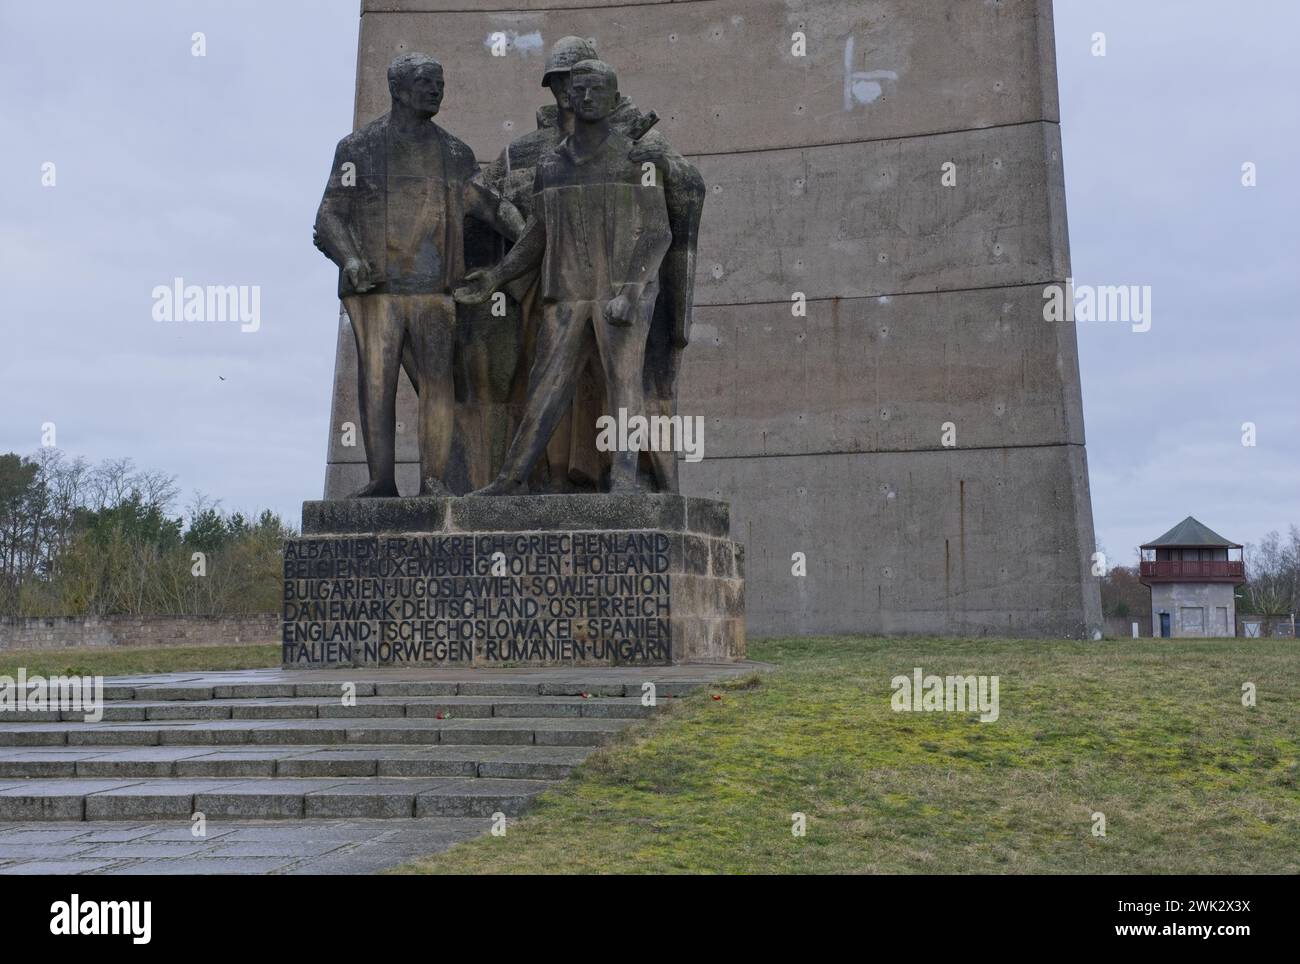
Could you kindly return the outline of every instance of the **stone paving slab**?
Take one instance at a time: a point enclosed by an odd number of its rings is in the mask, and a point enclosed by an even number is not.
[[[0,778],[40,778],[75,777],[77,773],[76,760],[55,757],[48,759],[13,759],[0,762]]]
[[[144,820],[165,819],[189,820],[196,810],[195,797],[202,793],[218,792],[232,785],[232,781],[194,781],[173,779],[147,781],[111,790],[89,794],[85,797],[84,816],[85,820],[130,819]]]
[[[599,746],[635,720],[623,718],[492,717],[483,719],[379,718],[308,720],[233,720],[163,723],[76,723],[34,724],[0,727],[0,746],[13,747],[73,746],[82,748],[115,746],[186,746],[300,743],[391,743],[404,744],[471,743],[570,745]]]
[[[208,821],[206,838],[194,838],[189,822],[134,822],[53,828],[22,823],[0,823],[0,855],[0,875],[35,874],[165,874],[170,875],[262,873],[343,874],[373,873],[427,854],[438,852],[488,831],[490,818],[442,818],[395,820],[306,820],[292,823],[249,821]]]
[[[304,816],[308,818],[390,818],[415,816],[416,798],[425,793],[435,794],[454,787],[460,782],[457,778],[414,780],[407,778],[377,778],[340,784],[326,790],[304,794]]]
[[[371,695],[361,687],[373,685],[392,695],[456,695],[448,690],[426,693],[417,690],[397,692],[394,683],[472,683],[478,685],[491,682],[571,685],[575,683],[623,684],[627,696],[639,696],[643,682],[654,682],[660,690],[673,688],[668,684],[707,685],[753,672],[770,670],[770,665],[754,661],[727,663],[694,663],[639,668],[619,667],[525,667],[507,668],[403,667],[290,670],[279,668],[124,676],[106,679],[106,699],[133,698],[123,695],[129,691],[145,691],[144,698],[157,700],[159,688],[214,689],[219,686],[244,687],[241,692],[255,693],[254,687],[293,685],[295,695],[335,695],[346,682],[356,683],[358,696]],[[198,694],[190,698],[209,699],[213,696]]]
[[[175,761],[166,759],[143,760],[139,758],[129,758],[124,754],[118,753],[107,758],[78,761],[72,765],[76,777],[91,778],[163,778],[177,775]],[[153,747],[147,749],[159,749]]]
[[[533,717],[574,717],[589,716],[643,718],[653,713],[653,707],[642,704],[639,696],[623,696],[619,685],[617,695],[588,691],[548,695],[464,696],[359,697],[345,705],[340,698],[302,697],[245,698],[204,701],[121,701],[104,703],[102,723],[126,723],[168,721],[299,719],[366,717],[442,717],[480,718],[496,716]],[[84,711],[25,710],[5,712],[2,722],[23,723],[86,723]]]
[[[288,778],[284,779],[253,780],[230,784],[216,791],[195,795],[194,807],[210,818],[303,818],[305,814],[304,796],[312,791],[328,789],[344,782],[340,779],[315,780]]]
[[[85,842],[127,842],[148,837],[152,831],[148,825],[101,830],[97,829],[89,833],[82,835],[76,839]]]
[[[260,858],[312,858],[322,856],[322,850],[329,846],[319,841],[268,838],[260,840],[220,842],[207,853],[214,857]],[[331,848],[325,850],[325,854],[347,849],[349,841],[341,839]]]
[[[562,779],[595,748],[539,745],[443,744],[428,746],[343,744],[329,745],[306,745],[260,746],[245,745],[176,747],[168,746],[86,748],[70,756],[65,748],[11,748],[0,754],[0,773],[15,777],[156,779],[170,777],[193,779],[267,777],[322,777],[376,776],[399,777],[484,776]],[[26,772],[22,768],[48,765],[62,768],[57,772]],[[26,785],[15,778],[9,786]]]
[[[74,859],[56,860],[34,860],[0,866],[0,875],[54,876],[87,874],[110,871],[117,863],[111,859],[97,860]]]
[[[84,844],[69,842],[51,842],[4,845],[0,847],[0,860],[11,861],[18,861],[30,859],[59,859],[75,857],[85,852],[88,847]]]
[[[105,875],[186,875],[240,875],[285,872],[294,865],[294,861],[283,857],[257,858],[218,857],[209,853],[186,859],[160,859],[110,865],[96,872]],[[9,868],[0,868],[0,873],[6,872]]]
[[[167,840],[194,840],[194,825],[187,821],[183,824],[172,823],[162,824],[155,823],[145,824],[132,823],[132,832],[145,831],[142,836],[134,839]],[[205,838],[210,841],[218,838],[236,833],[239,825],[231,823],[216,825],[211,822],[206,825]],[[161,825],[165,829],[158,829]]]
[[[57,827],[51,827],[47,825],[17,825],[28,829],[19,829],[6,832],[0,831],[0,841],[3,845],[37,843],[46,844],[85,839],[89,833],[89,829],[83,824],[77,824]]]
[[[170,841],[158,840],[134,840],[119,842],[101,842],[88,849],[97,858],[116,860],[124,858],[167,859],[200,857],[216,853],[217,842],[204,840],[198,843],[191,843],[179,840]]]
[[[9,820],[187,820],[198,811],[210,818],[392,817],[413,816],[417,808],[417,799],[428,797],[423,806],[427,815],[482,816],[477,808],[465,813],[457,809],[456,800],[479,795],[500,802],[491,811],[515,812],[547,785],[541,780],[467,777],[278,778],[227,781],[147,780],[131,783],[59,779],[36,781],[0,794],[0,817]],[[445,794],[456,798],[445,805],[438,798]]]
[[[428,718],[437,714],[475,718],[507,715],[528,717],[583,716],[598,706],[602,717],[621,710],[618,715],[648,716],[654,707],[642,705],[640,697],[569,694],[543,695],[530,694],[526,696],[463,696],[361,697],[345,705],[341,700],[316,697],[230,700],[217,700],[199,703],[182,701],[106,703],[104,722],[143,722],[160,720],[289,719],[408,716]],[[12,713],[4,718],[13,722],[57,722],[61,720],[29,719],[26,714]],[[82,723],[82,714],[69,711],[63,714],[62,722]],[[129,711],[130,715],[120,715],[120,711]]]
[[[549,785],[548,781],[534,780],[479,778],[417,795],[415,802],[415,817],[444,816],[469,817],[489,817],[498,812],[511,816],[521,814],[536,796],[545,791]]]
[[[84,820],[86,795],[120,788],[131,785],[129,781],[62,779],[32,781],[15,786],[0,787],[0,820]]]
[[[188,820],[197,811],[209,818],[367,818],[425,816],[488,816],[497,811],[516,815],[550,784],[546,780],[506,777],[473,777],[430,778],[380,777],[319,779],[279,778],[232,781],[153,780],[120,785],[80,780],[52,780],[35,782],[10,793],[0,792],[0,817],[10,820]]]

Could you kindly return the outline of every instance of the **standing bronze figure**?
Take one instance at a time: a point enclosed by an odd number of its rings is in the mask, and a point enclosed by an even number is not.
[[[568,92],[574,115],[574,132],[540,160],[535,180],[533,214],[517,244],[498,266],[471,273],[454,297],[467,304],[481,303],[504,283],[540,265],[542,315],[524,415],[497,479],[475,495],[521,494],[527,491],[526,479],[570,403],[577,374],[593,355],[601,361],[609,410],[626,412],[629,417],[644,415],[644,369],[646,346],[659,292],[659,269],[673,239],[661,177],[631,159],[633,140],[613,128],[609,118],[620,102],[616,73],[607,63],[588,59],[571,67]],[[636,450],[611,454],[610,492],[638,492]]]
[[[705,188],[697,171],[656,132],[645,135],[655,118],[641,114],[619,92],[614,69],[599,61],[590,60],[570,66],[563,93],[556,92],[558,125],[554,131],[538,132],[512,144],[488,174],[507,186],[514,156],[526,163],[537,156],[528,233],[497,268],[472,273],[457,298],[466,304],[481,303],[493,290],[542,266],[539,282],[529,290],[527,306],[541,301],[541,319],[530,370],[527,410],[498,479],[479,495],[526,492],[526,477],[563,421],[595,416],[588,406],[568,407],[583,378],[595,368],[603,377],[603,397],[609,412],[675,414],[676,377],[680,353],[689,336],[696,237]],[[610,491],[637,491],[638,452],[617,452],[610,457]],[[646,452],[651,486],[660,491],[677,490],[676,458],[673,452]],[[554,47],[547,71],[564,66],[563,57],[586,42],[566,37]],[[560,433],[574,461],[583,454]],[[627,335],[610,335],[609,326],[631,328]],[[549,72],[553,91],[560,86]]]
[[[451,287],[464,273],[463,219],[469,214],[513,240],[524,227],[519,213],[476,177],[478,168],[471,148],[432,121],[442,105],[444,73],[437,61],[423,54],[409,53],[397,57],[388,68],[391,111],[340,141],[315,224],[315,243],[339,268],[338,290],[355,335],[358,359],[358,402],[370,481],[354,497],[395,496],[395,408],[399,369],[404,367],[419,395],[418,426],[421,495],[448,494],[443,479],[451,445],[455,401],[452,365],[456,319]]]

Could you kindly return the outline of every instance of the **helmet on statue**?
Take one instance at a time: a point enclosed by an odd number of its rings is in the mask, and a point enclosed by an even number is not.
[[[594,45],[589,40],[574,36],[567,36],[558,40],[551,48],[546,60],[542,83],[543,87],[549,86],[552,75],[561,73],[565,74],[569,73],[573,65],[581,61],[597,59]]]

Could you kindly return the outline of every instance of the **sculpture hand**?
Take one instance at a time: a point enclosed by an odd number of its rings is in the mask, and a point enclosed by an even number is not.
[[[356,258],[350,258],[345,262],[343,269],[345,277],[350,287],[358,293],[363,293],[375,287],[375,283],[371,276],[370,268],[363,260]]]
[[[453,297],[456,302],[467,305],[478,305],[487,301],[497,288],[497,281],[490,271],[480,269],[468,273],[463,280],[467,283],[453,292]]]
[[[636,318],[640,310],[640,306],[637,299],[632,298],[625,294],[620,294],[606,303],[605,312],[607,321],[612,325],[619,327],[630,326]]]
[[[667,168],[667,149],[665,144],[653,142],[649,143],[637,142],[628,155],[629,160],[637,163],[648,161],[663,169]]]

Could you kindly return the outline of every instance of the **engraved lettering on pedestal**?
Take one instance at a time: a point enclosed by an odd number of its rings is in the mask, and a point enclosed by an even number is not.
[[[283,657],[285,664],[416,663],[482,663],[662,664],[671,662],[670,601],[670,539],[664,532],[510,533],[300,538],[287,542],[284,565]]]

